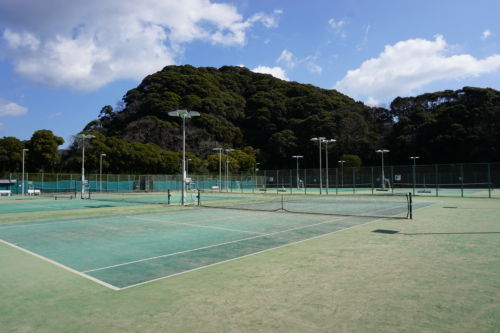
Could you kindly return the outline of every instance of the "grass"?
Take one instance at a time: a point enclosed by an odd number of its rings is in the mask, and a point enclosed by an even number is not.
[[[445,198],[435,198],[439,204],[415,212],[413,220],[379,220],[366,225],[150,283],[119,291],[114,291],[0,242],[0,326],[3,332],[272,332],[497,332],[500,328],[500,227],[498,221],[500,203],[499,199]],[[102,215],[163,209],[156,206],[131,206],[96,210],[79,210],[72,213]],[[41,214],[23,214],[20,218],[0,216],[0,223],[33,220]],[[46,212],[48,218],[62,217],[63,212]],[[399,231],[395,234],[372,232],[377,229]]]

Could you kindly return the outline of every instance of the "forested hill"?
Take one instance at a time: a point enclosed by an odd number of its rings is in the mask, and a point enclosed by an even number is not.
[[[337,140],[328,145],[330,167],[336,167],[340,158],[350,160],[345,166],[380,165],[380,158],[374,151],[381,148],[388,149],[387,163],[393,165],[410,165],[409,156],[420,156],[420,164],[494,162],[500,162],[500,92],[494,89],[465,87],[455,91],[449,90],[405,98],[398,97],[387,107],[370,107],[336,91],[323,89],[311,85],[284,81],[267,74],[255,73],[243,67],[201,68],[186,66],[168,66],[156,73],[146,77],[138,87],[127,92],[115,109],[105,105],[96,119],[85,126],[82,131],[97,136],[86,150],[86,169],[90,172],[98,172],[100,154],[106,154],[103,165],[107,173],[168,174],[180,172],[182,144],[182,119],[168,116],[168,112],[180,109],[200,111],[201,116],[186,120],[186,144],[190,170],[195,172],[218,171],[219,155],[212,149],[218,147],[235,149],[229,156],[231,171],[252,170],[258,162],[261,169],[294,168],[296,162],[292,155],[302,155],[301,168],[318,168],[318,143],[309,139],[317,137]],[[19,149],[29,148],[27,167],[30,172],[78,171],[81,164],[81,147],[78,141],[72,143],[68,152],[61,156],[55,152],[63,140],[46,130],[36,131],[31,140],[23,142],[11,137],[0,139],[0,160],[5,171],[19,171],[21,164]]]
[[[294,166],[291,155],[304,155],[304,166],[315,167],[317,158],[306,158],[318,155],[316,145],[309,139],[320,136],[337,140],[336,144],[329,146],[332,159],[344,154],[361,155],[367,162],[376,157],[373,149],[382,147],[386,124],[378,113],[385,113],[385,109],[371,108],[334,90],[327,90],[310,85],[284,81],[267,74],[255,73],[243,67],[197,68],[188,66],[167,66],[163,70],[145,78],[138,87],[127,92],[120,107],[114,111],[110,106],[103,108],[99,118],[86,126],[85,131],[98,131],[109,137],[115,136],[129,142],[154,143],[165,150],[181,151],[181,119],[167,116],[169,111],[183,109],[200,111],[201,117],[186,120],[187,150],[202,158],[214,153],[211,148],[218,147],[241,149],[248,146],[261,150],[258,159],[262,168],[280,168]]]
[[[304,155],[305,167],[315,167],[317,152],[311,138],[320,136],[336,139],[336,143],[330,145],[332,160],[336,161],[344,154],[359,156],[365,165],[377,164],[379,159],[374,151],[381,148],[391,149],[390,159],[391,163],[406,164],[409,156],[419,155],[423,163],[438,163],[500,161],[500,91],[468,87],[455,91],[446,91],[406,98],[396,98],[388,108],[366,106],[334,90],[327,90],[310,85],[284,81],[267,74],[255,73],[243,67],[199,68],[187,66],[167,66],[163,70],[145,78],[138,87],[127,92],[120,107],[114,111],[110,106],[103,107],[99,119],[88,124],[85,131],[99,131],[108,137],[117,137],[129,142],[153,143],[165,150],[178,151],[182,148],[180,119],[169,117],[167,112],[179,109],[197,110],[202,116],[187,120],[187,150],[205,160],[215,147],[242,149],[249,146],[260,150],[259,161],[267,168],[293,167],[292,155]]]

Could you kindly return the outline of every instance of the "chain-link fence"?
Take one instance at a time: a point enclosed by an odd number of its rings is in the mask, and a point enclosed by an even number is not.
[[[500,197],[500,163],[477,163],[471,164],[423,165],[372,167],[317,169],[261,170],[254,172],[246,172],[222,174],[222,178],[216,173],[198,175],[192,174],[186,184],[188,191],[197,189],[230,192],[274,193],[335,194],[398,193],[411,192],[416,195],[439,196],[488,197]],[[88,189],[92,192],[120,192],[182,190],[182,175],[136,175],[90,174],[85,176]],[[81,174],[24,173],[24,187],[22,173],[2,173],[0,177],[0,190],[8,191],[12,194],[21,194],[23,190],[25,194],[81,192],[82,184]]]

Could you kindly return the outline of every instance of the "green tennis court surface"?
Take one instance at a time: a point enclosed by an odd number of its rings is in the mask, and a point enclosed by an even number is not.
[[[234,259],[376,221],[375,217],[345,217],[339,216],[262,212],[199,208],[193,208],[150,214],[137,214],[101,217],[42,221],[0,225],[0,239],[4,242],[64,266],[115,289],[120,289]],[[418,203],[418,207],[425,207],[433,203]]]
[[[69,196],[59,196],[57,200],[53,197],[45,196],[27,196],[3,197],[0,201],[0,214],[23,213],[34,212],[67,210],[84,209],[93,209],[140,205],[143,204],[168,204],[168,198],[166,193],[154,193],[150,194],[128,194],[125,201],[122,194],[116,195],[95,195],[96,200],[92,200],[70,199]],[[181,196],[179,195],[172,195],[170,198],[170,205],[179,205]],[[190,195],[188,201],[194,202]]]

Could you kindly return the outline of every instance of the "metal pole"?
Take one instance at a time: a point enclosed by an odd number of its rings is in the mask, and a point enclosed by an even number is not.
[[[323,140],[324,143],[325,141],[326,159],[326,194],[328,195],[329,182],[328,171],[328,142],[336,142],[336,140],[332,139],[328,139],[330,140]]]
[[[24,188],[24,176],[25,160],[25,152],[30,150],[27,149],[23,149],[22,152],[23,150],[23,155],[22,172],[22,196],[26,195],[23,193],[25,193]]]
[[[321,154],[322,156],[321,151],[321,140],[317,140],[319,141],[319,159],[320,165],[319,163],[320,171],[320,196],[322,193],[322,163]]]
[[[186,179],[185,170],[185,115],[181,115],[183,122],[183,148],[182,167],[182,190],[181,205],[184,206],[185,206],[185,177]]]
[[[102,194],[102,157],[107,155],[105,154],[101,154],[100,157],[100,191]]]
[[[297,159],[297,190],[299,190],[299,184],[300,180],[299,171],[299,160],[297,157],[296,161]]]
[[[220,148],[219,155],[220,155],[219,158],[219,183],[220,181],[219,188],[219,192],[223,191],[222,190],[222,184],[221,163],[222,148]]]

